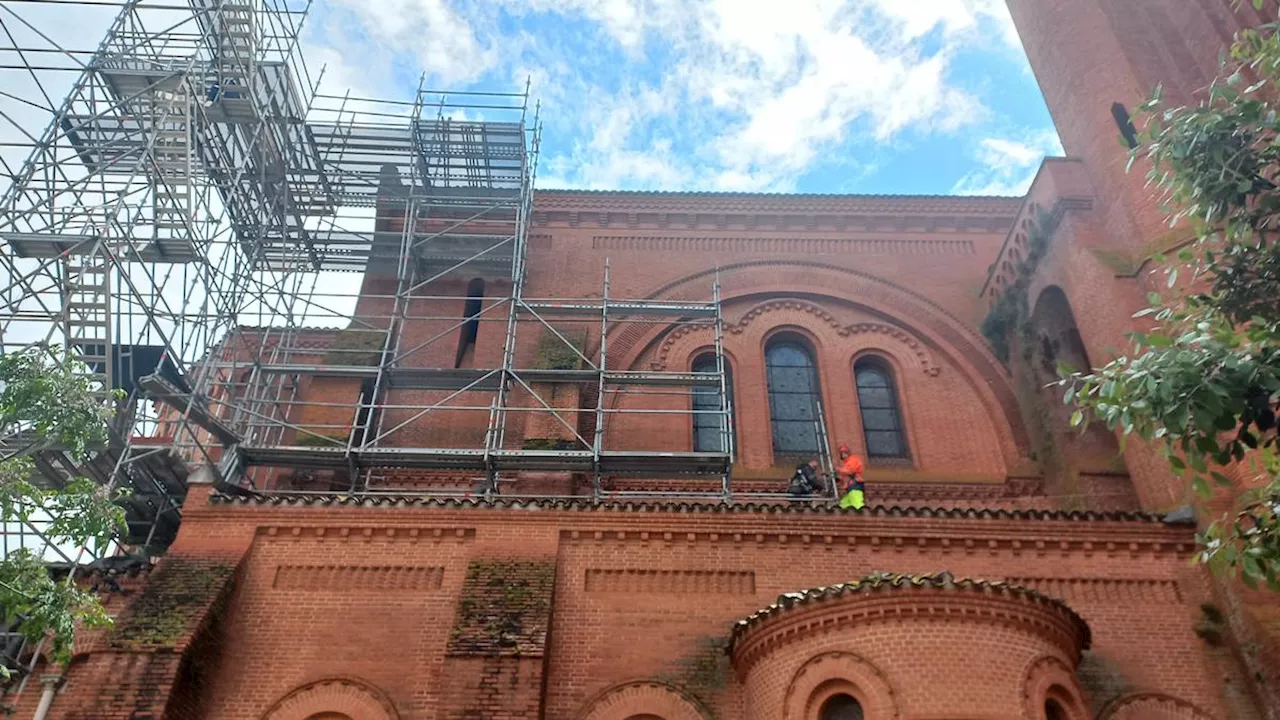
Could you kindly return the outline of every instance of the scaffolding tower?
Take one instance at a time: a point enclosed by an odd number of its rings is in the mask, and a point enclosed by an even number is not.
[[[540,298],[529,293],[526,261],[541,126],[524,93],[452,93],[420,87],[403,101],[323,93],[298,48],[309,4],[303,0],[25,0],[0,4],[0,160],[9,179],[0,196],[0,353],[37,346],[81,362],[102,387],[122,390],[108,444],[81,464],[61,448],[0,437],[0,457],[31,454],[46,487],[81,475],[124,491],[129,530],[111,552],[161,553],[176,535],[189,472],[212,465],[223,483],[255,492],[306,492],[297,475],[313,471],[347,493],[405,492],[404,477],[455,478],[411,486],[419,492],[521,494],[523,474],[552,473],[583,480],[585,495],[606,497],[611,477],[702,478],[690,494],[729,499],[733,443],[723,364],[718,280],[699,301],[616,298],[606,264],[597,298]],[[608,349],[622,326],[638,324],[710,326],[717,360],[715,372],[651,372],[621,368]],[[721,441],[709,450],[628,447],[628,433],[610,433],[616,417],[697,413],[715,416]],[[5,551],[26,546],[75,568],[94,558],[48,543],[35,520],[4,527]],[[49,28],[103,7],[116,13],[96,49],[69,46]],[[480,324],[501,328],[501,342],[484,357],[440,350]],[[716,404],[693,411],[688,400],[694,391],[714,393]],[[491,289],[472,298],[463,283],[484,280]],[[527,440],[535,416],[545,437]],[[529,364],[540,353],[555,361]]]

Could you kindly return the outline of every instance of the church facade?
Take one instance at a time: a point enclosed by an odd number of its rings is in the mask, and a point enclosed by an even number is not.
[[[1158,282],[1146,257],[1183,239],[1166,227],[1141,174],[1127,174],[1116,120],[1159,82],[1168,96],[1189,98],[1216,73],[1218,53],[1236,29],[1263,19],[1224,0],[1008,1],[1068,156],[1046,160],[1027,196],[1019,198],[536,191],[522,281],[498,274],[443,278],[407,307],[395,304],[396,263],[367,269],[353,318],[386,318],[423,369],[498,367],[507,348],[501,322],[466,322],[521,281],[526,297],[643,299],[665,303],[717,302],[719,323],[652,318],[615,330],[597,320],[548,325],[579,350],[560,363],[533,333],[514,347],[524,366],[541,368],[527,392],[546,401],[506,425],[511,447],[558,452],[602,426],[600,444],[663,455],[732,449],[733,467],[726,481],[537,468],[504,475],[501,488],[478,488],[469,470],[404,466],[365,474],[356,493],[351,472],[300,463],[257,476],[252,487],[225,482],[209,467],[192,475],[177,536],[165,558],[105,597],[116,626],[83,634],[68,666],[44,668],[54,691],[47,718],[207,718],[231,720],[378,720],[544,718],[551,720],[873,719],[1218,720],[1280,717],[1277,599],[1213,578],[1191,563],[1197,523],[1183,508],[1191,501],[1155,451],[1098,429],[1070,431],[1060,391],[1046,388],[1056,363],[1099,364],[1138,326],[1132,316]],[[401,448],[486,446],[491,409],[461,401],[451,414],[398,409],[469,396],[431,386],[391,384],[379,405]],[[657,390],[600,399],[595,388],[556,379],[603,353],[616,373],[698,373],[721,364],[727,414],[695,412],[712,394]],[[867,508],[843,511],[830,498],[787,499],[785,482],[796,465],[842,444],[867,460]],[[350,413],[370,391],[366,377],[312,377],[298,385],[300,433],[350,432]],[[1032,327],[1000,349],[979,328],[1003,292],[1026,292]],[[348,365],[334,350],[363,351],[345,330],[318,330],[300,339],[294,362]],[[41,693],[21,696],[15,717],[30,717]],[[399,236],[405,223],[386,213],[379,230]],[[1045,250],[1034,269],[1024,262],[1038,242]]]

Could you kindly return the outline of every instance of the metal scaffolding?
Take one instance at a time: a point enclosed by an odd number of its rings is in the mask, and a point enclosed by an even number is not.
[[[613,298],[607,264],[598,298],[536,298],[527,291],[526,257],[540,134],[537,112],[524,93],[449,93],[419,87],[408,100],[388,100],[322,93],[298,48],[309,4],[303,0],[0,1],[0,92],[0,159],[9,178],[0,197],[0,353],[37,345],[82,362],[103,387],[123,390],[109,444],[82,465],[61,449],[0,438],[0,457],[31,453],[46,486],[82,475],[125,490],[129,529],[120,548],[143,554],[161,553],[176,534],[189,471],[213,465],[225,483],[257,492],[379,491],[502,494],[532,492],[524,477],[550,475],[557,492],[608,496],[611,477],[698,478],[689,493],[729,498],[733,443],[723,364],[718,280],[701,302]],[[713,327],[716,372],[653,372],[622,369],[608,347],[623,327],[636,324]],[[680,415],[684,423],[698,411],[718,418],[721,442],[711,449],[634,448],[622,417]],[[81,10],[116,12],[97,48],[71,47],[48,30]],[[39,547],[51,560],[82,565],[87,550],[53,547],[34,522],[5,529],[5,547]],[[693,410],[689,399],[696,388],[715,390],[715,409]]]

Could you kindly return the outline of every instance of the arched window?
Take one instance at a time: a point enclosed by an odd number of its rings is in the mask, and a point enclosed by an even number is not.
[[[694,386],[692,399],[693,419],[693,451],[698,452],[727,452],[721,432],[722,415],[717,413],[723,409],[720,403],[719,388],[712,386]],[[712,353],[704,353],[695,358],[691,370],[695,373],[716,373],[716,356]],[[733,380],[731,367],[726,359],[724,363],[726,400],[729,408],[733,408]],[[735,430],[730,417],[729,432],[734,434]]]
[[[855,378],[868,458],[907,458],[907,447],[897,395],[890,370],[882,361],[865,357],[854,365]]]
[[[859,702],[848,694],[839,694],[830,698],[823,704],[819,714],[820,720],[863,720],[863,711]]]
[[[813,457],[819,453],[819,436],[818,423],[820,402],[817,375],[812,355],[807,347],[794,340],[784,339],[770,343],[766,348],[765,359],[774,455]]]

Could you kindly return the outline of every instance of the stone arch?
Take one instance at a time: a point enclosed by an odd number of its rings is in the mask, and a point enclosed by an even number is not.
[[[810,658],[798,669],[787,688],[783,700],[783,720],[805,720],[816,716],[817,709],[830,697],[842,693],[851,695],[861,704],[866,718],[900,718],[894,689],[881,671],[867,660],[851,652],[827,652]]]
[[[1216,720],[1213,716],[1189,702],[1172,696],[1159,693],[1134,693],[1114,700],[1107,704],[1098,715],[1098,720]]]
[[[1069,665],[1060,658],[1052,655],[1046,655],[1033,660],[1027,667],[1023,688],[1024,716],[1030,718],[1043,718],[1045,704],[1047,700],[1054,700],[1063,711],[1067,720],[1087,720],[1086,706],[1075,674]]]
[[[631,720],[638,716],[643,718],[653,716],[666,720],[707,720],[710,716],[698,701],[674,686],[654,681],[633,681],[614,686],[598,694],[586,703],[582,712],[577,715],[578,720]]]
[[[399,720],[399,715],[390,699],[383,693],[370,684],[354,678],[332,678],[313,682],[296,689],[284,696],[263,716],[263,720],[306,720],[318,715],[333,714],[346,716],[354,720]]]
[[[1001,432],[1012,451],[1025,452],[1030,446],[1008,374],[975,329],[932,301],[906,288],[877,277],[838,266],[818,262],[769,260],[737,263],[719,267],[725,302],[752,297],[798,297],[797,289],[804,288],[800,295],[831,298],[861,308],[892,322],[917,337],[933,351],[950,356],[957,366],[965,368],[975,376],[966,379],[975,389],[993,417],[1002,417]],[[617,331],[610,341],[617,367],[629,367],[666,334],[669,328],[634,325]],[[710,279],[718,270],[707,268],[661,286],[645,297],[668,299],[703,299]]]

